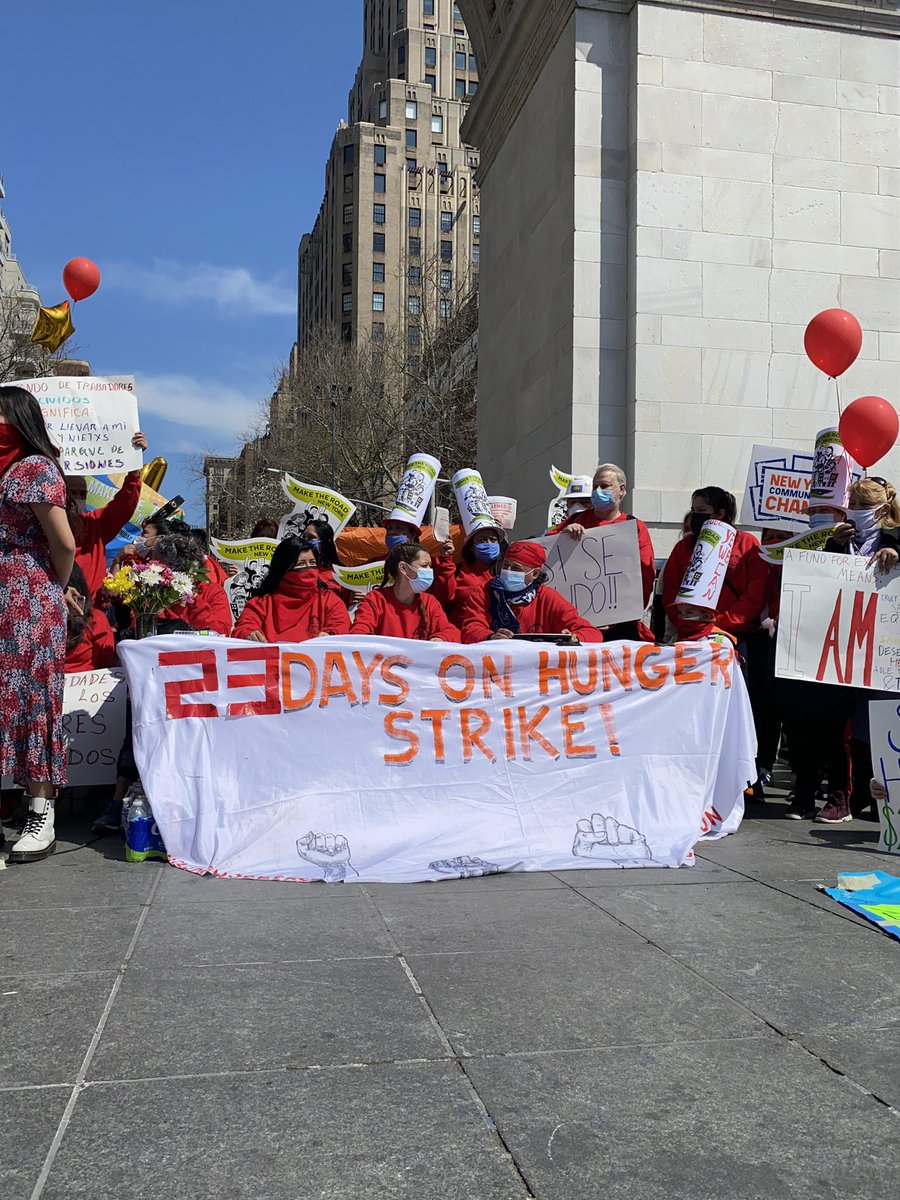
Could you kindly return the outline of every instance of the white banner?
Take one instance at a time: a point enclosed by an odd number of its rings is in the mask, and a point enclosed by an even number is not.
[[[51,441],[60,448],[63,469],[66,474],[80,475],[138,470],[142,465],[142,452],[131,445],[132,437],[140,429],[134,376],[89,377],[45,377],[16,381],[13,385],[30,391],[40,403]]]
[[[900,707],[896,700],[870,701],[869,706],[870,739],[874,778],[884,786],[886,796],[874,802],[879,817],[880,833],[878,849],[890,853],[900,855]]]
[[[63,724],[67,758],[67,774],[69,786],[82,786],[115,783],[118,756],[123,744],[125,730],[126,688],[123,671],[119,668],[108,670],[97,670],[65,675]]]
[[[677,866],[693,859],[692,848],[703,833],[718,834],[739,823],[747,780],[755,775],[753,722],[745,687],[731,649],[706,642],[667,647],[630,643],[568,649],[527,644],[468,646],[349,636],[282,646],[174,635],[121,644],[120,650],[132,694],[135,756],[172,862],[194,871],[254,877],[404,882],[502,871],[599,867]]]
[[[533,539],[546,550],[549,583],[565,597],[592,626],[602,628],[616,623],[641,619],[644,611],[643,587],[636,521],[628,520],[587,530],[583,537],[577,540],[564,533]]]
[[[841,554],[788,550],[784,556],[776,663],[777,676],[896,692],[900,691],[900,567],[886,575],[866,566],[868,559]]]

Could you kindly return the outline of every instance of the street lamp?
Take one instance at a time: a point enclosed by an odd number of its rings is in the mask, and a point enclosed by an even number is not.
[[[331,405],[331,489],[336,489],[337,461],[337,410],[338,398],[349,401],[352,395],[352,386],[348,386],[342,393],[336,384],[331,384],[328,394]],[[317,385],[314,390],[317,400],[321,400],[324,394],[324,389]]]

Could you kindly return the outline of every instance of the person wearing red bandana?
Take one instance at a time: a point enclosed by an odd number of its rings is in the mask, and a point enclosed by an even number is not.
[[[520,541],[510,544],[503,558],[499,577],[484,584],[480,590],[473,593],[465,610],[462,626],[462,642],[475,643],[490,639],[511,638],[518,634],[569,634],[580,642],[594,643],[603,641],[603,631],[590,625],[562,595],[546,583],[546,552],[535,542]]]
[[[324,636],[345,634],[350,631],[350,620],[347,608],[339,596],[320,580],[315,550],[311,542],[300,538],[287,538],[274,551],[267,575],[255,593],[248,601],[234,628],[233,637],[267,643],[293,643]]]

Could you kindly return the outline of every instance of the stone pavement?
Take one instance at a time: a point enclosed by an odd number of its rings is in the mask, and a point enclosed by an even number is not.
[[[199,878],[159,864],[125,864],[113,837],[82,846],[85,825],[71,822],[53,860],[0,873],[3,920],[0,1065],[0,1198],[47,1200],[234,1197],[273,1200],[514,1200],[725,1200],[867,1200],[896,1190],[900,1119],[900,945],[815,891],[842,870],[886,867],[870,823],[830,827],[783,821],[779,803],[726,841],[705,844],[695,869],[576,870],[413,885],[308,885]]]

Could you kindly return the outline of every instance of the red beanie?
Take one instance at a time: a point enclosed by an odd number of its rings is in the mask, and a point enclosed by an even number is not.
[[[529,568],[543,568],[546,563],[546,553],[543,547],[534,542],[522,540],[512,543],[505,552],[504,558],[509,561],[518,563]]]

